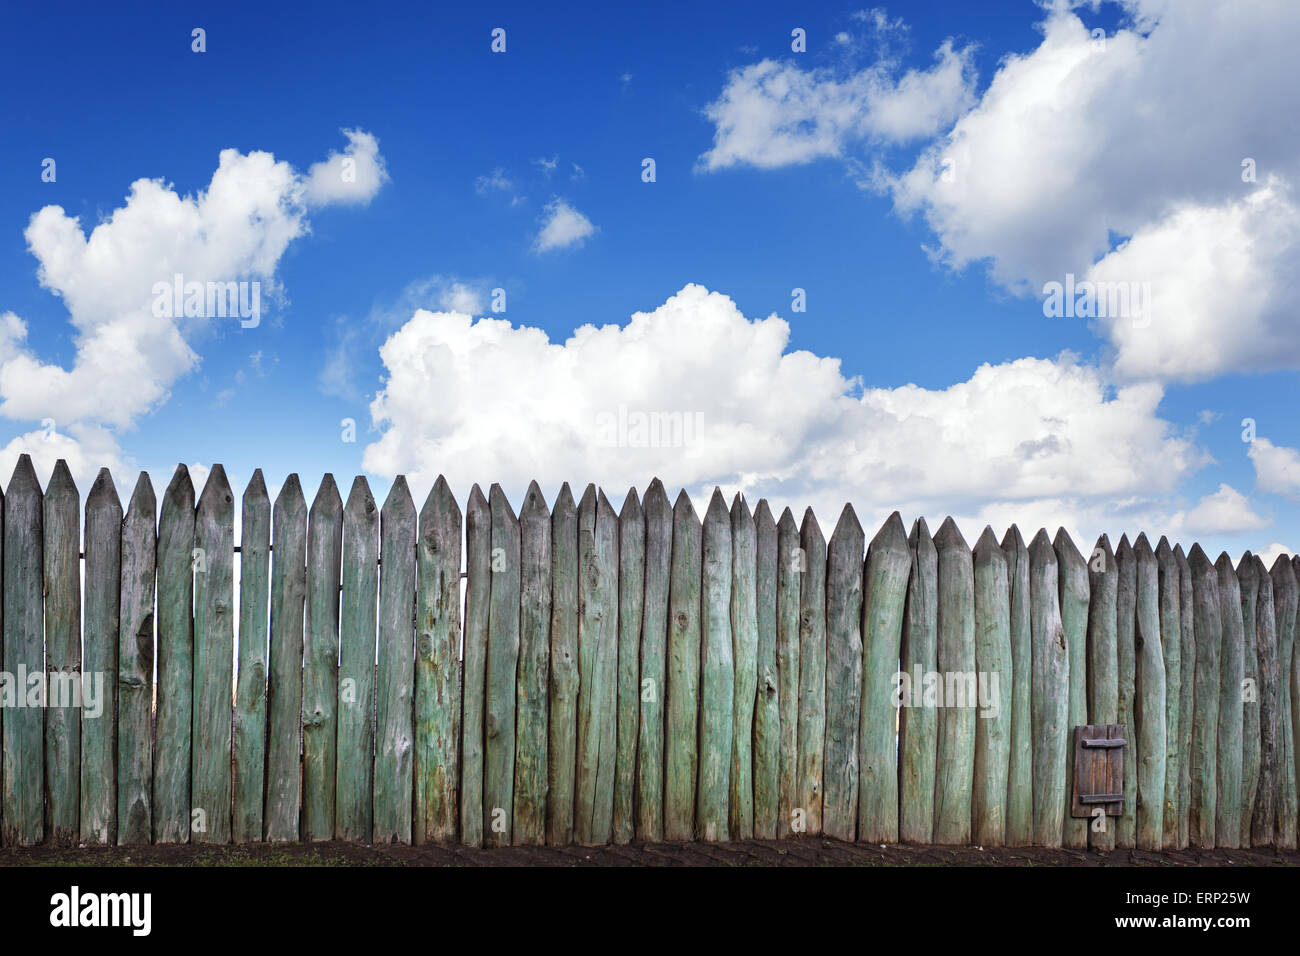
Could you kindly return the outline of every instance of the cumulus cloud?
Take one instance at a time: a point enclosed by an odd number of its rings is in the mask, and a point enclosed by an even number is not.
[[[379,152],[377,139],[371,134],[355,129],[342,131],[350,142],[343,153],[332,152],[326,160],[315,163],[310,167],[304,184],[306,202],[311,205],[325,205],[335,203],[367,204],[389,178],[383,158]]]
[[[244,153],[226,148],[206,189],[183,197],[161,180],[138,179],[123,204],[86,234],[79,219],[52,205],[34,213],[24,234],[31,254],[37,259],[40,284],[63,300],[75,333],[75,356],[70,366],[45,361],[28,347],[26,324],[10,311],[0,315],[0,416],[19,421],[53,420],[58,433],[72,440],[95,434],[94,450],[103,458],[115,455],[111,430],[124,430],[167,399],[171,386],[200,363],[193,344],[212,332],[211,323],[230,320],[158,315],[155,286],[181,275],[185,283],[259,282],[262,302],[279,295],[276,267],[289,243],[306,232],[308,205],[357,199],[354,191],[327,192],[318,187],[321,163],[305,177],[267,152]],[[352,130],[348,154],[358,157],[358,182],[377,188],[375,179],[366,179],[362,158],[382,169],[373,137]]]
[[[1197,505],[1181,517],[1181,525],[1190,535],[1229,535],[1261,530],[1270,526],[1272,521],[1257,514],[1253,511],[1247,498],[1226,483],[1221,483],[1216,491],[1201,498]]]
[[[562,199],[556,199],[546,205],[541,221],[541,228],[534,242],[534,251],[544,252],[580,244],[598,229],[587,217]]]
[[[980,366],[969,379],[947,388],[866,388],[841,373],[838,359],[788,349],[790,326],[778,316],[748,320],[730,298],[689,284],[653,311],[635,313],[625,325],[581,326],[564,342],[553,342],[539,329],[451,312],[418,311],[381,346],[385,384],[370,406],[380,436],[363,454],[366,471],[389,477],[402,472],[425,484],[444,472],[460,495],[474,482],[500,481],[517,495],[530,479],[595,481],[612,492],[658,477],[699,493],[715,485],[799,507],[810,504],[831,524],[845,500],[853,502],[865,524],[897,508],[909,513],[968,515],[971,523],[1014,507],[1021,522],[1031,513],[1082,520],[1128,513],[1152,514],[1207,458],[1157,414],[1162,392],[1157,384],[1112,388],[1097,369],[1065,356]]]
[[[1253,464],[1256,476],[1256,491],[1275,494],[1300,501],[1300,452],[1288,446],[1280,446],[1261,436],[1256,438],[1250,445],[1247,453]]]
[[[704,112],[715,126],[713,147],[700,157],[699,167],[711,171],[741,165],[771,168],[844,155],[847,149],[865,142],[903,143],[933,136],[972,104],[970,49],[958,50],[946,41],[935,54],[935,62],[929,69],[900,71],[896,63],[886,59],[860,71],[847,73],[829,68],[803,69],[791,61],[766,60],[732,71],[719,98],[706,106]]]

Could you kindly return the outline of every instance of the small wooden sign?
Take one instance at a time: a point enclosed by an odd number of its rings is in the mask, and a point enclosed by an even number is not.
[[[1091,818],[1098,806],[1104,807],[1106,815],[1117,817],[1122,815],[1124,794],[1123,789],[1123,770],[1125,741],[1123,725],[1081,725],[1074,728],[1074,780],[1071,816],[1077,818]]]

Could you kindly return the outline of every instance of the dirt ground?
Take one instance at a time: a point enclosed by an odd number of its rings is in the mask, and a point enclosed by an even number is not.
[[[723,844],[669,843],[595,847],[514,847],[479,849],[457,846],[374,846],[334,842],[303,844],[199,846],[192,845],[56,848],[0,848],[0,866],[552,866],[579,867],[648,866],[1041,866],[1103,867],[1300,866],[1300,853],[1265,849],[1169,851],[1119,850],[1105,853],[1037,848],[996,848],[858,844],[823,838],[802,838],[777,841],[755,840]]]

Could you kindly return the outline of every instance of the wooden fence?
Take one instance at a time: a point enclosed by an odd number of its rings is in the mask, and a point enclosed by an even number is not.
[[[1209,559],[1202,549],[1102,538],[1086,558],[1063,531],[1025,541],[1014,525],[1000,542],[986,528],[972,551],[950,518],[932,538],[922,519],[908,533],[896,512],[870,541],[847,506],[827,542],[811,509],[801,519],[714,493],[702,519],[684,491],[672,505],[658,479],[617,512],[594,485],[576,502],[565,484],[550,510],[535,482],[516,516],[500,487],[471,491],[464,514],[441,477],[418,512],[401,476],[380,508],[361,477],[344,500],[327,474],[309,511],[297,475],[289,475],[272,506],[259,470],[243,493],[240,546],[234,546],[234,495],[218,464],[197,499],[186,467],[178,467],[159,504],[143,472],[124,511],[107,469],[100,472],[83,507],[66,465],[59,462],[44,493],[23,455],[3,497],[3,673],[0,685],[0,834],[5,844],[338,840],[488,845],[778,838],[815,834],[874,842],[1146,848],[1296,846],[1299,683],[1294,653],[1300,557]],[[1071,817],[1073,727],[1120,723],[1127,739],[1122,817]]]

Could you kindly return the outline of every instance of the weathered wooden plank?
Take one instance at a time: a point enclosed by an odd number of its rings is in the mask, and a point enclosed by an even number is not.
[[[645,515],[635,488],[629,488],[619,515],[619,543],[616,735],[615,789],[612,836],[615,843],[626,844],[632,840],[635,831],[634,802],[640,702],[640,646],[645,584]]]
[[[155,495],[147,473],[141,473],[121,527],[121,581],[117,663],[117,798],[118,844],[149,844],[153,825],[151,793],[153,786],[152,722],[154,647],[154,607],[157,546],[155,527]],[[179,741],[182,755],[188,753],[188,741]],[[177,555],[178,560],[188,563],[188,555]]]
[[[826,629],[826,542],[812,509],[807,508],[800,530],[802,570],[800,585],[800,650],[797,805],[803,812],[803,832],[813,836],[822,833],[823,771],[825,727]]]
[[[303,673],[308,511],[298,474],[289,474],[276,498],[273,511],[272,571],[271,586],[265,833],[266,841],[282,842],[299,840],[300,833]]]
[[[798,527],[788,506],[783,512],[777,528],[778,546],[776,577],[777,597],[776,625],[777,629],[777,657],[778,709],[780,728],[778,764],[778,838],[792,835],[798,799],[798,730],[800,590],[803,562]]]
[[[45,748],[41,738],[46,718],[40,705],[32,706],[28,675],[44,671],[45,604],[42,598],[43,554],[41,489],[30,455],[19,455],[4,500],[4,671],[12,676],[6,684],[16,700],[6,700],[3,715],[3,797],[0,801],[0,832],[5,846],[32,846],[45,838]],[[20,695],[25,695],[22,707],[12,706]]]
[[[1061,618],[1069,650],[1069,695],[1067,721],[1067,747],[1072,746],[1073,728],[1086,723],[1087,666],[1086,638],[1089,603],[1089,582],[1087,564],[1064,528],[1059,528],[1054,540],[1054,548],[1057,555]],[[1066,848],[1083,849],[1087,847],[1087,819],[1073,817],[1069,811],[1073,801],[1074,763],[1072,756],[1067,755],[1066,768],[1063,844]]]
[[[232,786],[231,774],[234,631],[233,626],[233,495],[222,466],[214,463],[198,501],[195,524],[196,559],[195,572],[194,689],[191,778],[193,811],[192,842],[230,842]]]
[[[730,614],[730,598],[732,575],[732,539],[730,518],[720,489],[715,488],[703,521],[702,603],[701,610],[700,742],[697,808],[697,825],[700,837],[708,842],[729,840],[728,815],[734,696],[734,666]]]
[[[909,538],[909,556],[910,564],[900,657],[901,667],[896,694],[900,704],[899,725],[900,784],[899,837],[902,842],[929,844],[933,836],[937,750],[937,710],[936,706],[914,705],[913,698],[923,691],[915,686],[918,681],[929,687],[928,682],[937,671],[937,626],[938,576],[937,553],[923,517],[914,522]]]
[[[325,473],[309,511],[307,555],[302,714],[303,730],[303,757],[302,838],[306,841],[328,840],[334,837],[336,816],[335,794],[337,743],[338,672],[343,504],[332,474]]]
[[[1123,727],[1129,741],[1123,764],[1123,787],[1125,796],[1122,814],[1113,824],[1115,831],[1115,846],[1119,848],[1133,848],[1136,844],[1137,798],[1136,758],[1136,727],[1134,713],[1134,700],[1136,672],[1135,640],[1137,596],[1137,564],[1127,535],[1122,535],[1116,549],[1117,583],[1116,616],[1116,639],[1119,697],[1118,723]]]
[[[1300,593],[1294,568],[1288,555],[1280,555],[1270,571],[1273,581],[1275,612],[1277,617],[1279,745],[1276,804],[1276,846],[1281,849],[1295,849],[1297,837],[1297,788],[1295,774],[1293,708],[1290,685],[1298,598]]]
[[[79,707],[82,691],[81,645],[80,506],[78,491],[64,458],[57,460],[43,500],[44,547],[46,711],[44,737],[47,799],[45,828],[47,842],[63,847],[78,843],[81,740]]]
[[[744,499],[738,493],[732,503],[730,515],[732,542],[732,581],[730,608],[734,671],[733,713],[729,799],[729,830],[732,840],[747,840],[754,838],[755,822],[754,774],[755,748],[755,702],[759,679],[758,655],[759,651],[757,588],[757,534],[754,519]]]
[[[378,843],[410,843],[412,839],[414,768],[414,742],[413,709],[415,687],[414,658],[417,517],[414,503],[404,475],[397,475],[380,511],[380,578],[376,696],[376,733],[373,792],[373,842]]]
[[[1181,806],[1179,788],[1181,760],[1179,719],[1181,714],[1181,584],[1177,560],[1167,538],[1162,537],[1157,545],[1156,554],[1159,572],[1159,608],[1160,630],[1165,675],[1166,701],[1165,709],[1166,757],[1162,834],[1162,848],[1176,849],[1178,841],[1178,820]]]
[[[108,468],[101,468],[85,503],[85,591],[83,672],[97,700],[97,706],[89,706],[82,712],[81,736],[80,841],[91,845],[117,842],[117,773],[116,762],[117,726],[116,681],[118,673],[118,634],[120,602],[121,539],[123,510]]]
[[[1195,698],[1191,760],[1191,785],[1189,814],[1190,840],[1193,847],[1210,848],[1214,847],[1217,794],[1217,735],[1220,682],[1220,657],[1222,632],[1217,572],[1199,545],[1194,545],[1188,557],[1193,579],[1194,601],[1194,630],[1196,643]]]
[[[636,810],[636,838],[643,841],[663,840],[666,674],[669,594],[672,554],[673,509],[661,482],[656,477],[647,488],[643,506],[646,525],[644,591],[640,666],[641,677]]]
[[[517,716],[513,800],[513,843],[520,845],[541,845],[545,838],[548,781],[547,694],[549,678],[551,599],[551,516],[540,488],[535,481],[530,484],[520,511],[520,644],[516,691]],[[633,687],[633,708],[637,704]],[[635,733],[635,708],[632,727]]]
[[[1089,562],[1089,580],[1090,588],[1087,645],[1088,725],[1110,725],[1119,723],[1119,694],[1116,614],[1118,570],[1108,537],[1104,534],[1098,539]],[[1089,841],[1094,849],[1105,852],[1115,847],[1115,821],[1106,814],[1104,808],[1098,808],[1089,822]]]
[[[1296,648],[1296,636],[1300,629],[1300,605],[1298,605],[1289,643],[1285,647],[1279,639],[1279,681],[1286,684],[1286,709],[1291,715],[1286,738],[1284,759],[1291,769],[1287,777],[1285,799],[1279,802],[1279,808],[1286,809],[1288,816],[1279,836],[1278,846],[1285,849],[1295,849],[1297,845],[1297,828],[1300,824],[1297,818],[1297,803],[1300,796],[1300,759],[1296,753],[1297,743],[1300,739],[1300,655]],[[1292,556],[1292,567],[1297,583],[1297,601],[1300,602],[1300,556]]]
[[[574,836],[576,842],[587,845],[607,844],[612,834],[616,737],[617,659],[618,518],[604,494],[589,485],[579,508],[579,615],[578,648],[580,666]]]
[[[1011,714],[1005,842],[1009,846],[1031,845],[1033,841],[1032,768],[1033,753],[1031,700],[1032,650],[1030,615],[1030,566],[1028,550],[1017,527],[1013,524],[1004,535],[1001,546],[1007,561],[1010,608],[1009,621],[1011,652]]]
[[[484,771],[484,843],[488,846],[507,845],[511,843],[515,752],[516,710],[515,703],[520,644],[521,539],[519,521],[499,484],[492,484],[489,494],[492,551],[486,679]]]
[[[1253,846],[1270,846],[1275,839],[1276,804],[1280,723],[1278,711],[1277,623],[1272,578],[1260,557],[1256,556],[1255,563],[1258,580],[1258,592],[1256,602],[1256,625],[1259,668],[1260,734],[1260,771],[1255,803],[1252,811],[1251,842]]]
[[[756,660],[757,666],[753,745],[753,780],[754,836],[760,839],[776,839],[779,810],[780,745],[781,741],[777,623],[777,583],[778,537],[777,527],[766,499],[761,499],[753,514],[756,536],[756,575],[755,582],[757,641]]]
[[[831,537],[827,555],[826,680],[826,718],[822,832],[828,836],[850,841],[856,839],[860,770],[859,757],[863,685],[863,642],[862,619],[865,534],[851,506],[846,504]]]
[[[157,691],[153,775],[153,842],[189,842],[191,826],[191,791],[190,787],[193,690],[193,609],[195,553],[195,495],[188,469],[182,464],[177,467],[163,496],[158,528],[157,564],[158,644]]]
[[[695,790],[698,761],[699,678],[701,654],[702,525],[689,498],[683,489],[673,508],[673,532],[669,598],[669,621],[667,663],[667,713],[665,731],[664,838],[671,841],[691,840],[694,836]]]
[[[975,657],[975,627],[973,557],[954,521],[949,516],[934,537],[938,560],[937,669],[943,677],[943,706],[939,709],[937,733],[937,759],[935,793],[934,842],[938,844],[965,844],[970,842],[977,695]]]
[[[460,753],[461,675],[460,656],[462,513],[444,477],[439,475],[419,514],[417,617],[417,636],[415,670],[414,843],[452,843],[457,836]]]
[[[271,506],[261,469],[256,469],[242,497],[240,561],[240,604],[238,658],[233,725],[233,761],[232,778],[233,798],[232,837],[235,843],[261,841],[264,831],[264,811],[267,715],[267,674]]]
[[[1256,615],[1260,573],[1252,553],[1246,550],[1239,561],[1236,569],[1241,597],[1241,615],[1243,623],[1243,679],[1242,784],[1240,800],[1239,837],[1243,847],[1251,846],[1251,825],[1260,773],[1260,737],[1259,664]]]
[[[369,843],[373,834],[374,713],[380,514],[365,477],[356,476],[343,510],[342,588],[340,593],[339,634],[340,645],[336,712],[335,839]]]
[[[974,579],[975,668],[980,687],[979,714],[976,723],[975,759],[972,798],[972,837],[981,846],[1002,846],[1005,840],[1012,711],[1011,686],[1014,680],[1010,630],[1010,593],[1006,558],[991,527],[986,527],[973,551]]]
[[[913,564],[906,531],[898,511],[891,514],[867,546],[862,616],[862,637],[864,648],[859,745],[860,776],[858,810],[858,839],[875,843],[896,843],[899,839],[899,763],[898,758],[899,674],[909,573]]]
[[[1064,827],[1066,764],[1068,751],[1069,683],[1069,648],[1061,619],[1059,603],[1059,574],[1056,554],[1045,530],[1040,530],[1029,546],[1030,569],[1032,664],[1032,700],[1034,751],[1034,843],[1055,848],[1062,845]]]
[[[1136,842],[1140,849],[1159,850],[1162,844],[1166,745],[1166,695],[1163,652],[1160,635],[1158,563],[1146,535],[1141,533],[1133,545],[1137,566],[1137,610],[1135,640],[1136,667],[1135,674],[1135,720],[1137,727],[1137,746],[1134,753],[1136,759],[1138,792]]]
[[[1244,675],[1244,628],[1240,612],[1242,591],[1230,556],[1224,551],[1215,564],[1218,578],[1222,631],[1217,748],[1215,843],[1219,847],[1234,849],[1241,846],[1240,840],[1243,713],[1242,691]]]
[[[574,788],[576,777],[577,706],[579,677],[578,664],[578,545],[577,512],[568,482],[562,485],[552,511],[552,588],[549,691],[547,841],[551,845],[565,845],[572,842],[574,817]]]
[[[463,701],[461,763],[461,842],[467,845],[478,846],[483,845],[486,810],[484,803],[484,737],[492,547],[491,518],[488,502],[476,483],[471,490],[466,509],[467,581],[466,586],[463,663]]]
[[[1194,629],[1194,592],[1191,569],[1181,545],[1175,547],[1174,554],[1179,571],[1180,641],[1180,660],[1182,664],[1179,709],[1179,742],[1180,760],[1178,790],[1179,796],[1178,849],[1186,849],[1190,841],[1190,825],[1191,754],[1194,706],[1196,647]]]

